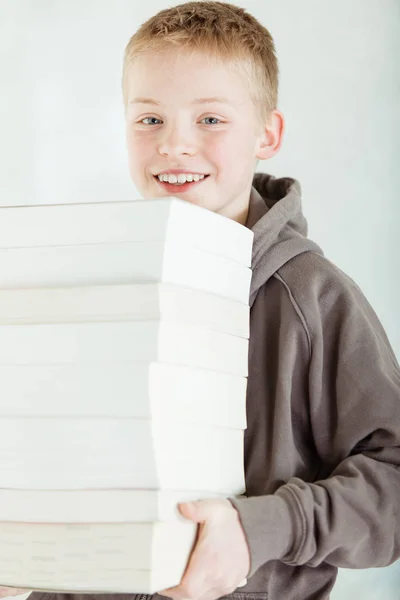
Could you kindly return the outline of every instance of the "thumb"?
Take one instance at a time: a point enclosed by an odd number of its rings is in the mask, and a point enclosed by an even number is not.
[[[201,501],[197,501],[182,503],[178,503],[179,510],[184,517],[196,523],[201,523],[205,522],[208,517],[210,512],[209,506],[206,502],[199,500]]]

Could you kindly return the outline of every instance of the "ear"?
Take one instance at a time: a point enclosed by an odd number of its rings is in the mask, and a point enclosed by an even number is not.
[[[258,141],[258,149],[256,154],[256,158],[263,160],[273,157],[279,150],[282,144],[285,127],[285,120],[283,114],[278,110],[274,110],[271,114],[269,123],[265,125],[264,130]]]

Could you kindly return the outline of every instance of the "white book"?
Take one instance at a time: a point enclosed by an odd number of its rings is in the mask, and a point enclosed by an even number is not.
[[[209,369],[246,377],[248,373],[248,340],[218,332],[190,326],[186,326],[157,321],[136,321],[132,322],[108,322],[24,325],[0,325],[0,365],[51,364],[79,363],[84,364],[128,362],[163,362],[171,364]]]
[[[244,430],[246,426],[246,378],[208,370],[185,367],[161,363],[144,363],[115,363],[107,365],[74,364],[60,365],[0,365],[0,417],[76,417],[127,418],[171,420]]]
[[[1,418],[2,434],[0,438],[0,481],[3,488],[55,490],[70,489],[132,488],[137,489],[204,490],[208,492],[242,494],[245,488],[243,458],[244,432],[240,430],[196,425],[172,421],[106,418],[22,418]]]
[[[175,240],[171,242],[127,242],[62,246],[30,247],[0,249],[0,289],[17,288],[128,284],[149,283],[166,283],[211,293],[248,305],[252,272],[250,268],[223,256],[209,253],[196,247]]]
[[[177,242],[181,245],[195,247],[208,253],[223,256],[250,268],[254,233],[251,230],[233,220],[203,208],[173,197],[120,202],[76,203],[32,206],[0,207],[0,248],[7,248],[133,242]]]
[[[182,522],[83,524],[52,524],[0,523],[0,581],[2,585],[47,592],[86,593],[153,593],[179,584],[195,541],[197,525],[182,518]]]
[[[178,503],[217,497],[226,497],[230,495],[229,490],[223,493],[218,494],[214,492],[155,489],[151,490],[125,489],[90,490],[86,489],[70,490],[41,490],[0,488],[0,522],[53,523],[61,523],[82,524],[139,522],[144,523],[163,521],[179,522],[182,518],[177,507]]]
[[[240,337],[249,338],[249,306],[205,292],[162,283],[150,283],[146,284],[49,288],[11,289],[2,290],[0,294],[0,324],[60,323],[77,322],[147,320],[162,320],[201,327]]]

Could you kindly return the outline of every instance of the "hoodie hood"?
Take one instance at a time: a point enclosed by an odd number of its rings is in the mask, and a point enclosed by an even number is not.
[[[252,268],[253,272],[250,293],[250,306],[252,306],[259,289],[274,273],[295,256],[307,251],[312,251],[323,255],[322,249],[314,242],[307,238],[308,224],[302,212],[301,197],[301,188],[298,181],[288,177],[276,178],[271,175],[263,173],[254,173],[250,197],[249,210],[245,226],[253,231],[254,237],[252,255]]]

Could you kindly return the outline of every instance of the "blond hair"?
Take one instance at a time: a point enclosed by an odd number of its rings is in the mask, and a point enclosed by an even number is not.
[[[211,0],[191,1],[162,10],[142,24],[129,41],[125,49],[123,67],[122,86],[125,110],[127,105],[129,65],[134,59],[146,52],[156,53],[168,49],[176,49],[191,53],[201,52],[206,53],[210,61],[227,61],[228,65],[236,69],[247,78],[251,98],[261,124],[269,122],[271,112],[277,108],[278,96],[278,81],[279,71],[273,38],[267,29],[253,16],[244,9],[227,3]]]

